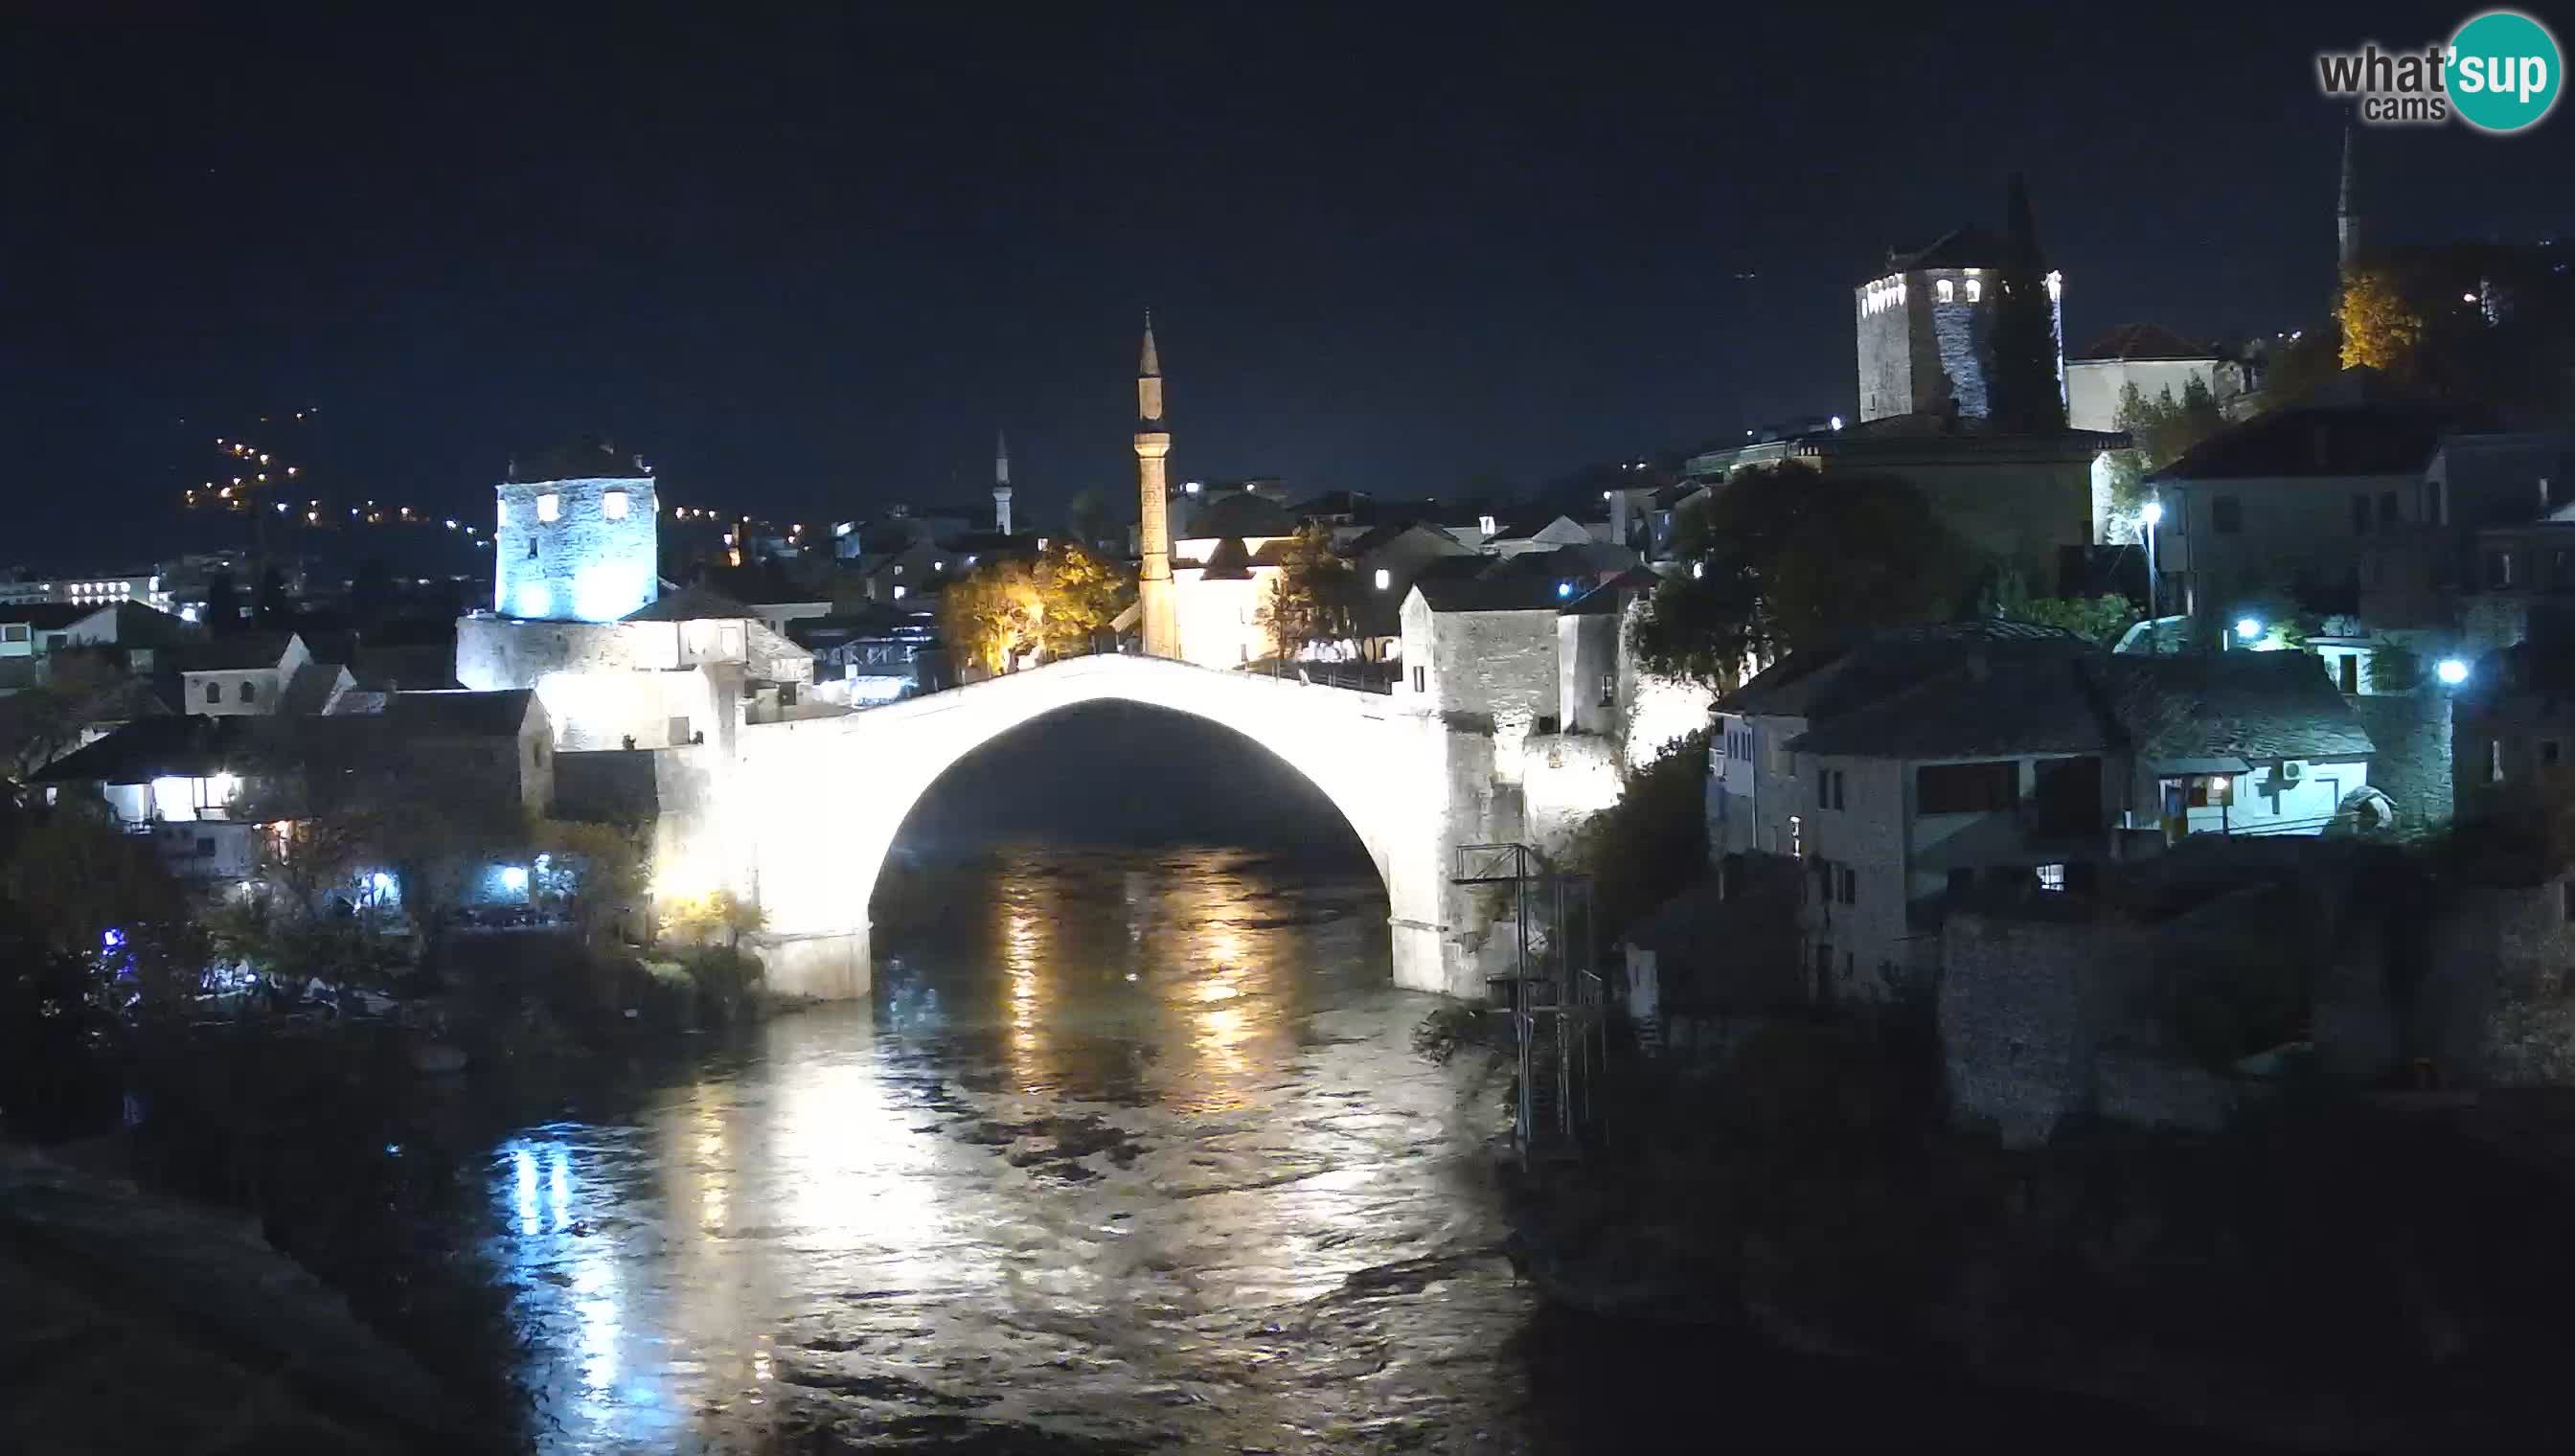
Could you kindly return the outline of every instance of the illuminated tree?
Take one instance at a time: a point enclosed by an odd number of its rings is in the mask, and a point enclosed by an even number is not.
[[[1328,529],[1318,523],[1308,523],[1290,540],[1274,583],[1274,589],[1260,610],[1260,623],[1273,644],[1275,658],[1282,662],[1297,657],[1307,646],[1346,642],[1355,636],[1356,574],[1348,562],[1332,551]]]
[[[662,928],[667,937],[693,943],[710,943],[721,933],[729,945],[738,947],[741,935],[757,932],[766,925],[766,912],[760,905],[740,899],[729,890],[718,890],[673,900],[665,907]]]
[[[941,594],[939,617],[944,638],[958,659],[994,675],[1008,671],[1025,655],[1036,651],[1051,660],[1088,654],[1098,634],[1110,628],[1133,595],[1133,583],[1121,568],[1076,543],[1061,542],[1051,545],[1034,564],[1014,558],[995,558],[948,584]]]
[[[1057,541],[1042,554],[1033,575],[1039,606],[1037,642],[1051,660],[1091,653],[1100,634],[1109,630],[1134,596],[1134,581],[1122,568],[1084,545]]]
[[[2365,366],[2397,378],[2410,378],[2418,372],[2426,322],[2407,299],[2398,278],[2387,269],[2362,267],[2345,274],[2337,315],[2341,337],[2341,363],[2345,368]]]

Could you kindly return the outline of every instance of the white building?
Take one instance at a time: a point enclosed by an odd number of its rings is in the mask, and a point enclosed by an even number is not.
[[[615,622],[651,603],[658,593],[658,502],[653,478],[640,459],[621,461],[604,449],[558,452],[536,459],[499,487],[495,542],[495,613],[520,619]]]
[[[2167,395],[2172,403],[2178,405],[2195,382],[2217,402],[2222,387],[2230,397],[2239,383],[2228,361],[2211,345],[2183,338],[2155,325],[2127,325],[2100,336],[2065,364],[2067,423],[2072,429],[2100,432],[2118,431],[2117,416],[2124,392],[2133,385],[2143,402],[2151,406]]]
[[[1710,847],[1721,856],[1784,856],[1800,862],[1810,979],[1816,996],[1887,1000],[1926,992],[1946,910],[1982,896],[2082,892],[2103,859],[2151,852],[2188,833],[2319,835],[2367,782],[2374,744],[2315,658],[2291,652],[2142,657],[2102,655],[2067,633],[1986,622],[1878,635],[1846,650],[1796,653],[1721,703],[1710,766]]]

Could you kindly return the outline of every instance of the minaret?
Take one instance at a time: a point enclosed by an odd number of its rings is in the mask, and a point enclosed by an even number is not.
[[[2357,264],[2360,248],[2360,216],[2356,206],[2355,169],[2352,126],[2347,122],[2344,130],[2337,217],[2338,264],[2340,274],[2348,276]]]
[[[1139,605],[1143,655],[1177,660],[1181,655],[1170,559],[1166,464],[1172,441],[1164,420],[1164,384],[1149,310],[1143,338],[1138,384],[1139,411],[1134,444],[1139,463],[1140,515],[1140,552]]]
[[[1013,495],[1006,436],[997,431],[995,470],[993,493],[995,505],[996,531],[1004,537],[1013,533],[1012,504]]]

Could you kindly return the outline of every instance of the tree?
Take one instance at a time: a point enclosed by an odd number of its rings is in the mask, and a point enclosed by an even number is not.
[[[995,557],[948,583],[941,593],[937,611],[942,637],[958,662],[997,675],[1011,670],[1020,654],[1034,645],[1038,624],[1036,583],[1027,563],[1016,558]]]
[[[2053,303],[2023,179],[2016,174],[2010,179],[2007,209],[2007,256],[2001,269],[1989,336],[1989,417],[1997,430],[2022,434],[2055,434],[2066,427]]]
[[[272,565],[262,573],[255,608],[255,616],[258,626],[265,631],[282,629],[291,621],[292,607],[283,570]]]
[[[939,615],[943,636],[958,659],[994,675],[1010,670],[1023,655],[1036,651],[1053,660],[1089,653],[1099,633],[1108,629],[1132,599],[1134,585],[1122,569],[1079,544],[1057,541],[1032,564],[1016,558],[994,558],[948,584],[940,596]]]
[[[1612,936],[1704,873],[1707,863],[1706,780],[1710,734],[1702,729],[1674,743],[1669,752],[1626,774],[1617,801],[1585,820],[1575,831],[1567,856],[1574,867],[1593,876],[1600,930]]]
[[[542,819],[533,826],[532,842],[547,865],[534,882],[539,893],[563,907],[584,939],[597,942],[632,907],[642,902],[649,893],[649,860],[642,832],[630,825]]]
[[[84,965],[91,972],[93,993],[107,996],[115,1009],[174,1005],[199,989],[206,960],[204,939],[192,916],[187,895],[147,839],[125,833],[101,817],[57,811],[24,832],[0,875],[0,889],[45,953]]]
[[[1067,512],[1067,530],[1072,539],[1087,548],[1097,550],[1121,535],[1120,520],[1106,505],[1098,492],[1087,488],[1074,495]]]
[[[1647,670],[1728,689],[1750,668],[1847,631],[1943,620],[1968,602],[1966,553],[1940,523],[1918,491],[1901,479],[1842,473],[1820,474],[1800,464],[1787,463],[1739,472],[1708,499],[1685,509],[1674,532],[1675,553],[1688,569],[1663,581],[1631,630],[1631,643]]]
[[[1984,614],[2008,621],[2051,627],[2073,632],[2098,645],[2111,647],[2140,616],[2134,604],[2122,595],[2105,594],[2095,597],[2031,597],[2018,573],[2004,574],[1989,591],[1983,606]]]
[[[2399,379],[2414,379],[2420,376],[2426,325],[2422,316],[2407,299],[2400,280],[2390,269],[2371,267],[2356,267],[2345,275],[2337,313],[2341,339],[2340,360],[2343,367],[2367,367]]]
[[[230,633],[239,630],[240,620],[238,592],[230,572],[216,571],[206,577],[204,618],[207,629],[213,633]]]
[[[107,700],[130,683],[99,652],[64,649],[47,660],[49,674],[43,683],[0,699],[0,772],[19,783],[77,744],[98,717]]]
[[[1272,641],[1275,658],[1282,662],[1297,657],[1307,646],[1348,641],[1355,636],[1356,575],[1350,564],[1331,549],[1329,530],[1319,523],[1307,523],[1290,539],[1269,597],[1260,610],[1260,624]]]
[[[711,943],[717,935],[725,935],[728,945],[738,949],[741,935],[757,932],[766,925],[766,912],[760,905],[742,900],[729,890],[721,890],[675,899],[664,910],[663,933],[672,938],[693,943]]]
[[[2123,387],[2113,422],[2116,429],[2128,434],[2139,465],[2145,473],[2165,469],[2204,441],[2223,430],[2226,423],[2206,382],[2195,376],[2186,382],[2182,398],[2176,402],[2168,386],[2160,391],[2155,399],[2148,402],[2133,381]]]
[[[1093,652],[1100,634],[1109,630],[1134,596],[1134,582],[1122,568],[1083,544],[1059,541],[1041,554],[1033,575],[1038,604],[1037,643],[1051,661]]]

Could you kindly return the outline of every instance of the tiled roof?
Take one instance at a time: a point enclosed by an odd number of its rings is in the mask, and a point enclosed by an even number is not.
[[[2116,733],[2082,659],[2068,656],[1947,659],[1941,671],[1865,706],[1829,717],[1790,742],[1792,751],[1918,758],[1957,758],[2021,753],[2098,752],[2114,744]]]
[[[2092,650],[2087,640],[2068,631],[1981,617],[1965,621],[1867,633],[1840,644],[1801,650],[1776,663],[1718,703],[1720,712],[1806,718],[1814,722],[1857,709],[1963,664],[1977,654],[1992,662],[2015,657],[2077,658]]]
[[[1230,536],[1219,541],[1211,550],[1202,567],[1202,580],[1250,580],[1252,560],[1241,538]]]
[[[1192,537],[1265,537],[1290,535],[1296,530],[1296,521],[1284,507],[1266,497],[1250,492],[1242,492],[1217,499],[1198,512],[1189,532]]]
[[[2448,412],[2433,406],[2373,406],[2357,408],[2293,408],[2275,411],[2234,426],[2200,444],[2152,478],[2163,482],[2225,479],[2413,475],[2427,466],[2451,420]]]
[[[2188,339],[2158,325],[2133,323],[2115,328],[2097,337],[2072,358],[2079,361],[2190,361],[2213,360],[2219,357],[2219,351],[2211,345]]]
[[[280,695],[277,712],[285,716],[309,716],[323,713],[330,704],[346,670],[342,665],[308,661],[300,666],[289,678]]]
[[[36,781],[134,783],[162,776],[206,776],[239,762],[268,720],[251,716],[218,717],[173,715],[141,718],[56,760],[35,774]]]
[[[0,605],[0,623],[23,623],[38,631],[58,631],[67,628],[98,610],[94,605],[42,602]]]
[[[1543,611],[1552,613],[1560,609],[1567,599],[1559,593],[1557,580],[1539,575],[1517,573],[1456,578],[1426,572],[1413,583],[1431,611],[1438,614]]]
[[[516,736],[527,719],[534,690],[513,689],[492,691],[401,692],[389,695],[381,716],[386,726],[405,732],[444,737],[485,736]]]
[[[628,622],[687,622],[691,621],[748,619],[757,616],[748,606],[710,588],[702,586],[692,586],[663,596],[621,620]]]
[[[2331,681],[2321,660],[2307,653],[2283,652],[2224,652],[2171,658],[2127,655],[2106,658],[2099,664],[2118,723],[2139,756],[2164,759],[2232,756],[2250,760],[2371,754],[2374,743]]]
[[[605,441],[560,446],[515,458],[509,464],[507,480],[524,483],[588,479],[651,479],[651,473],[633,453],[619,453]]]
[[[1661,585],[1661,579],[1643,567],[1631,566],[1597,587],[1577,597],[1562,609],[1564,615],[1592,615],[1615,614],[1622,610],[1627,602],[1639,596],[1649,596]]]
[[[276,668],[285,656],[293,633],[256,632],[215,638],[183,649],[180,654],[179,668],[181,672],[237,671]]]

